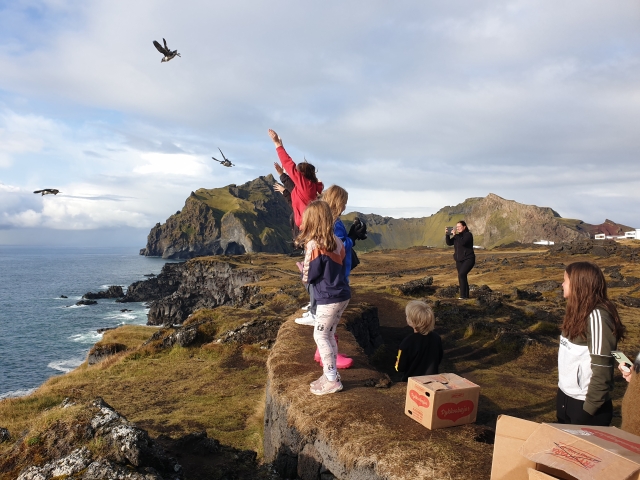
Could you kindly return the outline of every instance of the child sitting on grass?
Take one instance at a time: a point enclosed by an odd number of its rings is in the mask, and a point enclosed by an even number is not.
[[[435,318],[431,307],[423,301],[409,301],[405,310],[407,323],[415,332],[404,338],[400,345],[395,366],[396,371],[404,373],[401,381],[406,382],[408,377],[439,374],[439,365],[443,356],[443,350],[440,336],[433,331],[435,326]]]

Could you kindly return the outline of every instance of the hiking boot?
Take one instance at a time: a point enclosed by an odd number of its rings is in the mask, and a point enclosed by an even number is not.
[[[301,325],[308,325],[313,326],[315,323],[315,315],[314,315],[310,312],[306,312],[300,317],[295,319],[294,322]]]
[[[338,378],[334,381],[327,380],[320,385],[315,387],[311,387],[310,390],[314,395],[322,395],[335,393],[340,391],[344,388],[340,380]]]

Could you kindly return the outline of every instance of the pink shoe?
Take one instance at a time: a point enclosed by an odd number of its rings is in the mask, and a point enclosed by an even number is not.
[[[339,353],[336,360],[336,367],[339,369],[346,369],[352,367],[353,359],[345,356]],[[323,363],[317,348],[314,358],[316,362],[317,362],[323,367]]]

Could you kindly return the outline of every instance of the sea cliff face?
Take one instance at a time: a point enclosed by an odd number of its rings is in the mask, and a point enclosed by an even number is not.
[[[148,325],[164,325],[181,324],[192,313],[201,308],[214,308],[221,305],[239,306],[249,302],[250,298],[258,292],[259,288],[251,285],[259,280],[260,276],[258,269],[238,268],[233,264],[215,259],[195,259],[187,262],[166,264],[158,276],[147,280],[134,283],[128,288],[126,296],[119,302],[151,302],[148,317]]]
[[[233,255],[258,252],[287,253],[291,250],[291,235],[289,225],[290,208],[282,195],[273,189],[275,179],[269,174],[239,186],[233,185],[216,189],[200,189],[190,194],[182,210],[169,217],[164,224],[157,223],[149,233],[146,247],[139,252],[143,256],[161,256],[168,259],[187,259],[199,256],[214,255]]]

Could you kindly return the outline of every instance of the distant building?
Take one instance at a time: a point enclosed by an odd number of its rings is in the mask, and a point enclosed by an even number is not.
[[[606,235],[604,234],[595,234],[594,239],[597,240],[604,240],[606,239]]]
[[[640,229],[636,229],[631,231],[625,232],[624,238],[629,239],[640,239]]]
[[[543,240],[539,241],[533,242],[534,244],[539,245],[554,245],[555,242],[547,240]]]

